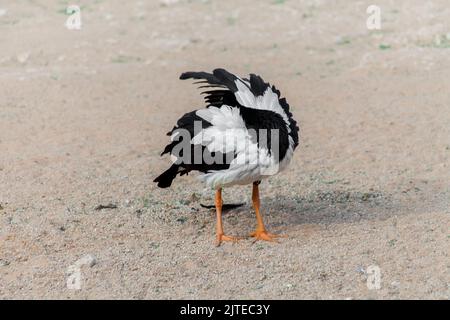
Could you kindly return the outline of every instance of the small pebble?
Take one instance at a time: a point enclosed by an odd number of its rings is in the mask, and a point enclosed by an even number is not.
[[[6,260],[2,259],[0,259],[0,265],[1,267],[10,265],[10,262]]]
[[[179,0],[160,0],[160,4],[163,6],[167,6],[175,4],[179,2]]]
[[[25,52],[18,54],[17,57],[16,56],[18,62],[22,64],[25,64],[29,58],[30,54],[29,52]]]
[[[86,265],[90,267],[93,267],[97,262],[97,260],[95,256],[91,254],[87,254],[76,262],[75,264],[80,267]]]
[[[365,274],[366,272],[364,268],[365,267],[359,266],[356,268],[356,272],[360,274]]]

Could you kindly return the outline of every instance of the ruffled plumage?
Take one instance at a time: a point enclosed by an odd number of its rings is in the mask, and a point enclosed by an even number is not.
[[[197,79],[202,88],[209,88],[209,90],[202,92],[205,96],[206,107],[186,114],[178,120],[177,125],[167,134],[171,136],[171,141],[165,148],[163,154],[170,153],[175,163],[155,180],[161,188],[171,186],[172,181],[178,174],[182,175],[191,171],[199,171],[201,180],[211,187],[216,188],[237,184],[246,184],[261,180],[286,168],[299,141],[297,122],[293,118],[285,98],[281,98],[280,91],[258,76],[251,73],[248,79],[242,79],[223,69],[215,69],[212,73],[200,72],[186,72],[181,75],[179,79]],[[196,161],[192,155],[197,152],[202,154],[202,161]],[[188,146],[181,154],[176,152],[182,143]],[[189,134],[189,141],[181,141],[181,134]],[[187,152],[191,152],[191,156],[186,156]],[[216,159],[211,164],[211,159]]]

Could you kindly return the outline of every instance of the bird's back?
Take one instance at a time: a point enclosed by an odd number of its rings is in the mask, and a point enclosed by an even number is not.
[[[201,172],[200,179],[215,188],[236,184],[245,184],[260,180],[277,173],[287,166],[299,141],[297,124],[293,117],[286,99],[280,97],[280,92],[273,86],[263,81],[261,77],[251,74],[248,79],[242,79],[222,69],[215,69],[213,73],[199,72],[186,72],[181,75],[179,79],[196,79],[201,88],[208,88],[205,93],[206,108],[193,111],[185,114],[168,134],[172,141],[167,145],[162,154],[169,153],[174,161],[171,167],[154,180],[161,187],[168,187],[176,176],[195,171]]]

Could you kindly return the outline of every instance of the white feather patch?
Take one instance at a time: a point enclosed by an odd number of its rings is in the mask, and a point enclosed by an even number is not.
[[[235,83],[237,87],[237,92],[235,92],[235,96],[238,102],[242,105],[249,108],[262,110],[266,110],[271,111],[278,114],[282,117],[286,124],[287,129],[289,133],[291,132],[289,119],[287,115],[279,103],[278,95],[269,87],[266,90],[262,96],[255,97],[249,88],[243,83],[241,79],[237,79]]]
[[[211,123],[210,127],[204,129],[191,139],[191,143],[196,144],[201,144],[207,147],[210,152],[221,152],[226,153],[236,151],[236,145],[245,142],[249,137],[245,124],[241,116],[238,108],[234,108],[224,105],[219,108],[215,107],[211,107],[199,110],[195,113],[201,118]]]
[[[209,122],[211,126],[203,130],[191,139],[191,143],[205,145],[210,152],[234,152],[236,156],[227,170],[213,170],[199,176],[200,180],[214,188],[237,184],[245,184],[264,179],[285,169],[293,156],[293,149],[294,141],[289,135],[289,147],[283,160],[277,159],[264,148],[258,148],[257,144],[253,142],[238,109],[224,105],[219,108],[211,107],[199,110],[195,113],[203,119]],[[262,96],[255,97],[251,91],[241,79],[235,81],[238,90],[235,94],[237,101],[242,105],[249,108],[272,111],[280,115],[285,121],[288,132],[290,132],[289,119],[279,103],[278,95],[268,88]]]

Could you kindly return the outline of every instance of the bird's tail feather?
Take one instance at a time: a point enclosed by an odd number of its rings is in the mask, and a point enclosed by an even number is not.
[[[178,173],[178,170],[179,166],[175,164],[171,164],[173,165],[156,178],[153,182],[157,183],[157,186],[161,188],[167,188],[171,186],[172,182],[175,178]]]
[[[207,83],[213,87],[217,86],[218,87],[225,87],[234,92],[237,91],[236,83],[234,82],[238,79],[236,76],[222,68],[214,69],[212,74],[205,72],[185,72],[181,74],[180,79],[182,80],[189,79],[203,80],[195,83]]]

